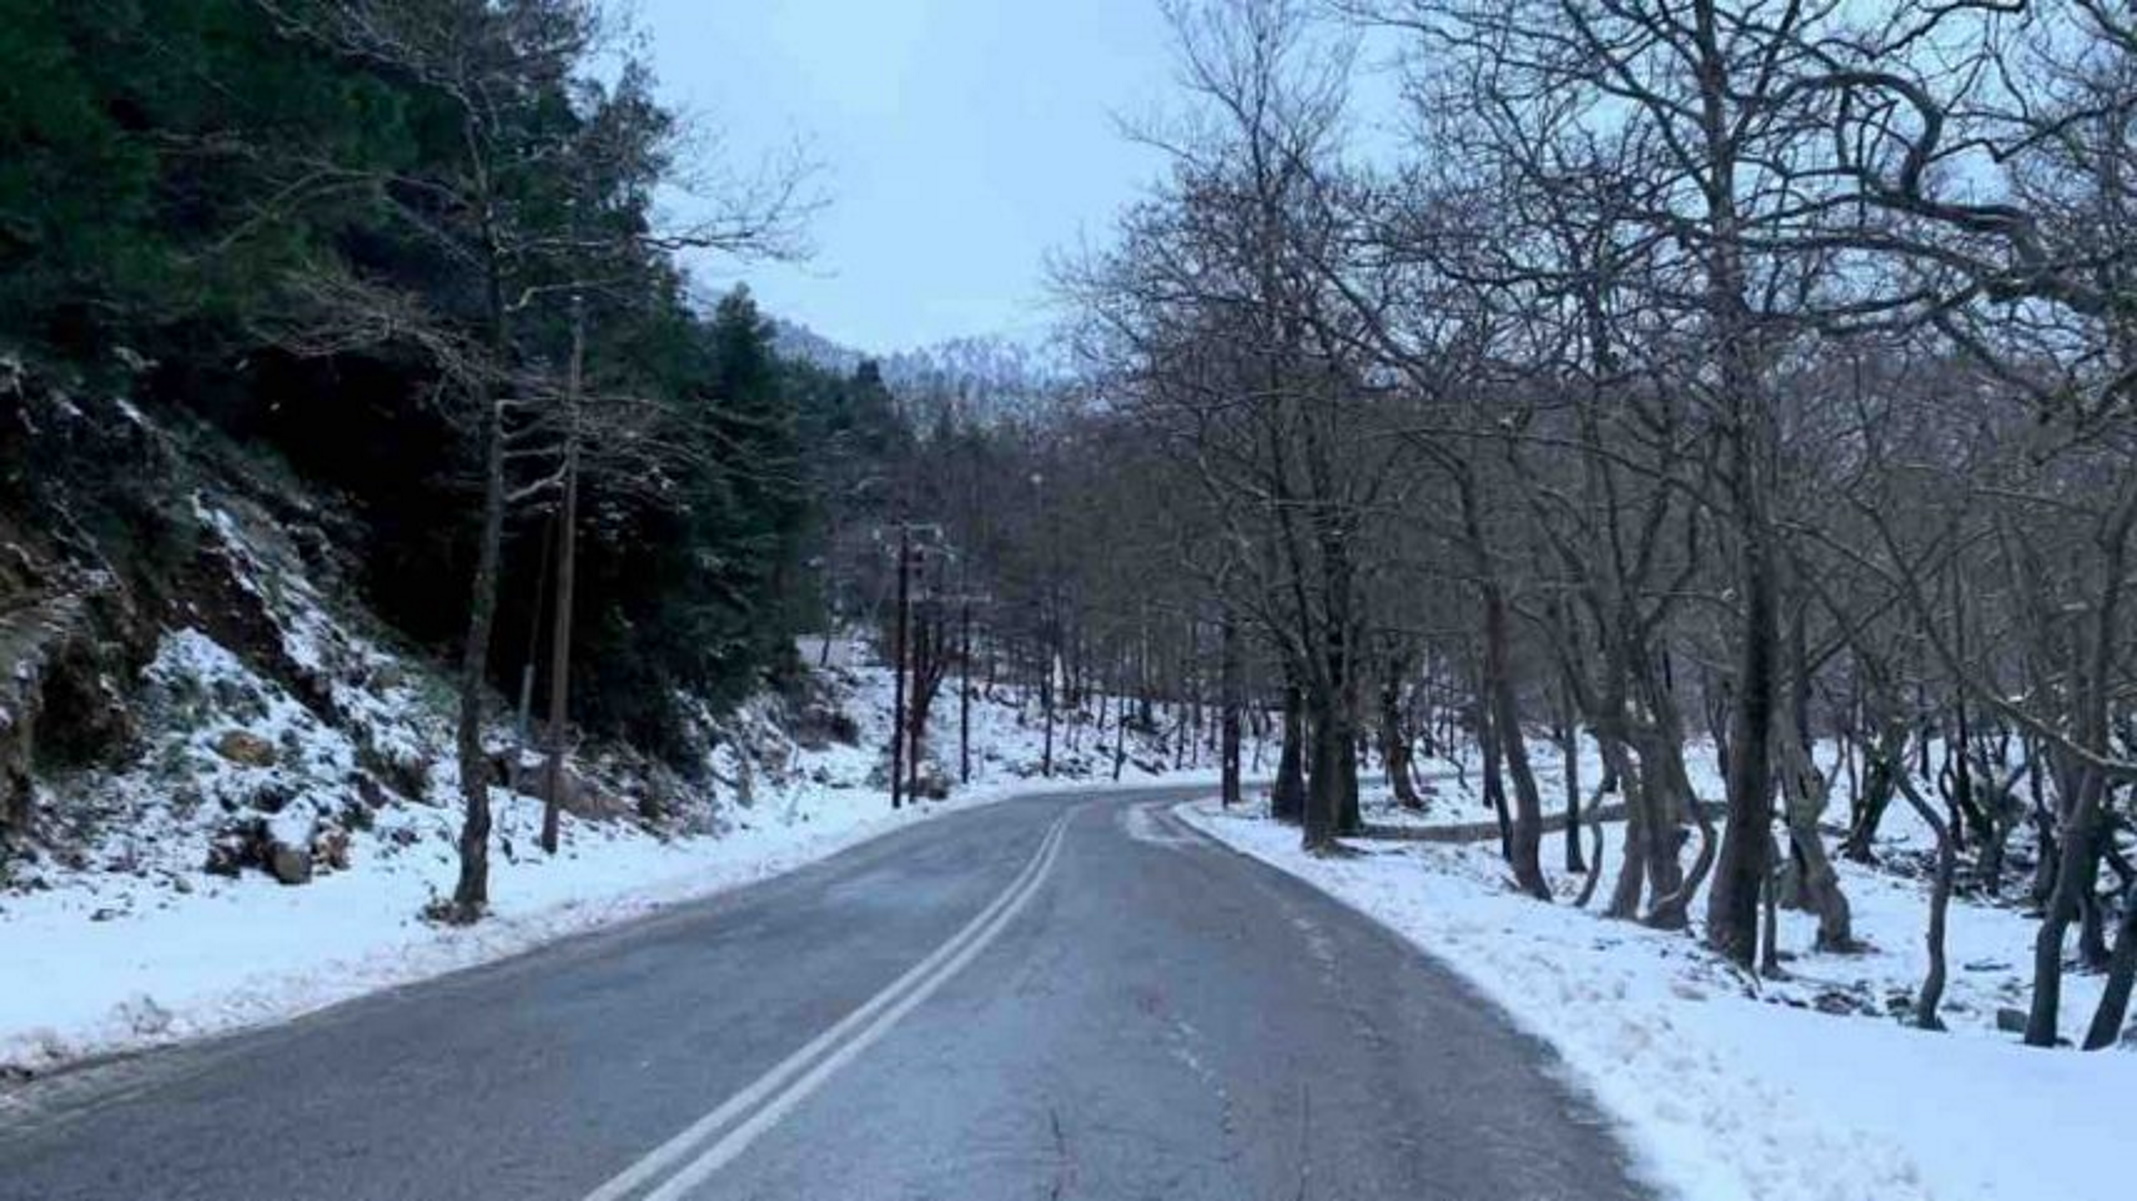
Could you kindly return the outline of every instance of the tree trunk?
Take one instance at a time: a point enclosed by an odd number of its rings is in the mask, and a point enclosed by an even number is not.
[[[1398,658],[1389,663],[1378,692],[1379,706],[1379,728],[1384,771],[1398,805],[1406,810],[1422,810],[1425,806],[1416,789],[1412,774],[1412,760],[1409,733],[1402,717],[1401,694],[1405,664]]]
[[[1348,709],[1346,705],[1346,719],[1342,722],[1337,761],[1337,816],[1336,827],[1339,835],[1354,836],[1362,834],[1364,827],[1360,802],[1359,779],[1359,755],[1360,741],[1348,718]]]
[[[2062,843],[2054,889],[2035,941],[2033,1001],[2025,1035],[2027,1045],[2051,1047],[2058,1037],[2062,968],[2062,942],[2071,922],[2079,916],[2081,904],[2094,890],[2104,831],[2102,811],[2107,784],[2104,771],[2094,764],[2080,764],[2075,772],[2079,780],[2062,829]],[[2109,754],[2109,675],[2113,668],[2125,563],[2131,526],[2137,523],[2137,487],[2125,492],[2098,538],[2105,553],[2102,594],[2093,614],[2089,653],[2077,678],[2075,723],[2080,744],[2097,755]]]
[[[456,921],[474,921],[487,909],[488,841],[492,823],[488,792],[490,769],[483,743],[486,676],[497,607],[507,503],[504,400],[486,378],[473,389],[480,416],[483,457],[483,516],[458,683],[459,698],[456,749],[465,813],[458,843],[459,865],[452,912]],[[485,261],[484,298],[491,366],[502,368],[510,358],[511,332],[501,272],[502,257],[489,194],[481,194],[480,222]],[[462,133],[473,144],[469,126],[463,124]]]
[[[1302,841],[1306,850],[1318,853],[1335,849],[1342,827],[1346,787],[1345,770],[1350,734],[1343,720],[1340,700],[1326,687],[1317,687],[1313,696],[1311,728],[1312,768],[1307,781]]]
[[[1712,819],[1690,785],[1677,723],[1673,715],[1642,732],[1643,779],[1648,815],[1646,830],[1647,865],[1652,901],[1643,923],[1659,929],[1684,929],[1689,923],[1689,907],[1716,860],[1717,837]],[[1700,845],[1689,870],[1680,866],[1679,857],[1686,834],[1682,819],[1689,812],[1700,831]],[[1762,891],[1768,852],[1761,850],[1761,886]],[[1657,701],[1665,714],[1670,714],[1666,701]]]
[[[1778,903],[1779,865],[1783,857],[1779,847],[1769,835],[1765,857],[1766,868],[1761,881],[1763,933],[1757,959],[1758,965],[1757,973],[1761,978],[1771,980],[1783,978],[1784,973],[1780,960],[1778,930]]]
[[[1505,785],[1504,762],[1488,684],[1480,684],[1475,702],[1477,741],[1482,762],[1481,779],[1485,802],[1494,815],[1498,828],[1501,858],[1511,864],[1513,857],[1513,832]]]
[[[2133,982],[2137,982],[2137,888],[2125,888],[2123,898],[2123,907],[2102,997],[2090,1023],[2083,1045],[2086,1050],[2106,1049],[2120,1040],[2130,1004]]]
[[[2072,922],[2080,918],[2081,898],[2092,890],[2096,879],[2099,773],[2088,769],[2079,788],[2079,796],[2062,836],[2056,882],[2037,933],[2034,946],[2034,989],[2024,1041],[2030,1046],[2053,1047],[2059,1035],[2063,943]]]
[[[1487,641],[1486,670],[1493,700],[1495,737],[1513,783],[1513,818],[1509,841],[1509,862],[1518,886],[1538,899],[1549,900],[1552,895],[1540,865],[1541,801],[1520,726],[1518,700],[1512,675],[1510,630],[1504,598],[1494,587],[1487,589],[1486,606]]]
[[[1295,684],[1287,684],[1284,690],[1280,755],[1276,777],[1271,796],[1271,816],[1277,820],[1292,823],[1304,823],[1307,800],[1304,773],[1303,691]]]
[[[1581,780],[1579,766],[1579,727],[1571,695],[1563,695],[1559,733],[1565,801],[1565,838],[1564,869],[1569,873],[1579,874],[1588,871],[1581,850]]]
[[[1220,792],[1222,807],[1229,808],[1242,802],[1240,671],[1237,626],[1228,614],[1223,620],[1221,630],[1221,705],[1219,745],[1221,785]]]
[[[464,815],[458,842],[459,868],[454,895],[455,920],[472,922],[487,908],[488,848],[491,820],[488,792],[490,769],[483,743],[485,678],[497,600],[505,513],[505,489],[501,400],[485,390],[480,399],[485,453],[484,511],[458,683],[459,703],[456,742]]]
[[[1867,747],[1865,794],[1855,821],[1842,848],[1845,857],[1860,863],[1875,863],[1874,840],[1897,786],[1899,775],[1905,771],[1905,742],[1907,734],[1905,723],[1873,716],[1872,744]]]
[[[1628,744],[1614,730],[1598,729],[1598,739],[1606,766],[1610,769],[1623,796],[1627,817],[1626,840],[1612,896],[1604,911],[1606,917],[1629,921],[1639,919],[1647,874],[1645,843],[1651,818],[1641,771],[1631,762]]]
[[[1709,898],[1707,942],[1712,949],[1748,969],[1752,966],[1759,942],[1759,905],[1773,813],[1771,753],[1776,667],[1777,601],[1771,548],[1761,502],[1746,495],[1740,503],[1761,508],[1743,515],[1742,579],[1745,616],[1730,727],[1727,784],[1727,821]],[[1748,436],[1740,433],[1736,467],[1738,476],[1757,470]],[[1739,489],[1748,492],[1758,486],[1747,481]]]
[[[1947,916],[1956,874],[1957,844],[1951,830],[1904,775],[1904,763],[1895,760],[1886,766],[1918,817],[1933,830],[1937,843],[1937,858],[1930,899],[1929,915],[1925,937],[1929,966],[1916,1000],[1914,1020],[1918,1027],[1927,1030],[1944,1030],[1939,1010],[1948,975],[1946,943]]]
[[[1818,824],[1827,804],[1828,785],[1814,763],[1791,712],[1775,728],[1785,802],[1785,818],[1792,849],[1801,869],[1800,886],[1805,904],[1820,917],[1815,947],[1821,951],[1849,952],[1858,946],[1852,934],[1851,909],[1825,850]]]
[[[2038,742],[2029,744],[2027,776],[2029,796],[2036,837],[2036,856],[2035,869],[2029,887],[2029,898],[2036,905],[2045,906],[2054,891],[2056,867],[2060,860],[2060,843],[2054,814],[2047,803],[2042,761],[2045,751]]]
[[[1504,849],[1517,886],[1541,900],[1551,896],[1540,865],[1541,805],[1521,728],[1518,694],[1514,678],[1509,606],[1486,540],[1474,472],[1465,459],[1454,472],[1466,541],[1483,604],[1483,704],[1488,708],[1496,754],[1486,758],[1503,760],[1513,783],[1513,815],[1505,830]]]

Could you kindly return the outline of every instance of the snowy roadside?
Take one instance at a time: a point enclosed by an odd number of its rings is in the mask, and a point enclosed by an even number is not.
[[[434,663],[401,644],[256,496],[218,489],[194,495],[203,563],[219,584],[159,632],[152,660],[126,690],[127,733],[92,765],[48,771],[36,781],[34,838],[0,850],[0,1082],[100,1056],[272,1022],[387,987],[413,982],[781,873],[908,824],[1024,791],[1110,776],[1115,768],[1089,708],[1055,713],[1050,729],[1013,690],[985,688],[970,706],[972,787],[893,813],[883,787],[892,711],[891,675],[846,637],[813,647],[840,660],[785,696],[767,693],[694,724],[704,755],[690,779],[612,743],[573,757],[560,854],[537,851],[538,801],[492,786],[491,915],[469,928],[439,927],[420,915],[453,888],[461,816],[451,688]],[[946,688],[932,722],[926,788],[957,777],[955,691]],[[1168,749],[1148,736],[1130,737],[1123,785],[1166,775]],[[488,731],[500,777],[515,739],[502,724]]]
[[[597,823],[567,821],[565,850],[552,861],[535,852],[493,862],[493,914],[477,925],[457,929],[420,920],[422,906],[451,888],[455,863],[443,848],[416,870],[338,873],[296,890],[252,874],[212,893],[165,895],[145,911],[95,920],[85,908],[95,900],[73,892],[9,900],[0,916],[0,958],[19,985],[0,990],[0,1071],[43,1072],[84,1058],[149,1047],[287,1019],[355,997],[530,950],[542,944],[767,879],[918,822],[1034,791],[1095,791],[1201,778],[1189,774],[1094,782],[1019,780],[995,782],[892,813],[882,791],[822,788],[790,809],[791,819],[741,825],[728,834],[659,840]],[[519,813],[505,819],[529,846],[539,811],[522,799]]]
[[[139,769],[92,781],[105,825],[72,866],[50,861],[37,886],[0,892],[0,958],[10,982],[0,989],[0,1078],[40,1074],[86,1059],[276,1022],[361,995],[520,953],[547,942],[766,879],[917,822],[1031,791],[1100,789],[1215,778],[1208,772],[1163,773],[1149,756],[1130,761],[1118,786],[1080,745],[1091,740],[1089,728],[1064,729],[1055,764],[1074,776],[1040,779],[1042,731],[1012,704],[991,696],[972,706],[974,783],[893,813],[878,777],[889,724],[888,672],[842,673],[857,742],[792,749],[781,773],[758,772],[754,800],[722,800],[708,828],[663,832],[631,819],[583,820],[565,813],[563,848],[553,859],[536,849],[540,803],[494,787],[490,916],[470,927],[438,926],[420,915],[454,886],[459,815],[445,771],[436,773],[422,798],[379,806],[346,832],[346,865],[289,888],[261,869],[222,874],[201,863],[200,850],[226,807],[213,800],[273,785],[294,797],[281,816],[306,812],[355,753],[339,732],[321,726],[207,640],[184,632],[173,637],[186,681],[238,682],[268,698],[252,725],[282,749],[273,767],[231,765],[213,750],[225,723],[211,719],[170,732]],[[208,801],[176,799],[177,787],[203,794]]]
[[[1389,927],[1472,982],[1521,1026],[1556,1047],[1571,1078],[1618,1117],[1644,1173],[1688,1201],[2011,1201],[2052,1197],[2091,1201],[2120,1194],[2118,1148],[2126,1144],[2129,1099],[2137,1096],[2137,1054],[2032,1051],[1993,1031],[1993,1002],[2006,996],[2022,965],[2033,925],[2009,911],[1955,903],[1951,940],[1955,973],[1948,1035],[1917,1032],[1893,1017],[1819,1013],[1820,1001],[1871,999],[1918,982],[1922,904],[1915,882],[1860,871],[1846,879],[1860,931],[1877,950],[1862,956],[1798,956],[1788,964],[1795,980],[1761,986],[1705,954],[1691,938],[1606,920],[1566,904],[1543,906],[1511,892],[1493,847],[1365,844],[1357,857],[1320,859],[1301,852],[1296,829],[1199,801],[1177,809],[1187,823],[1236,849],[1297,876]],[[2066,1029],[2088,1017],[2098,980],[2074,978],[2066,1002]],[[1811,929],[1791,914],[1781,936],[1787,948],[1808,948]],[[1545,846],[1545,863],[1557,864],[1563,847],[1554,834]]]

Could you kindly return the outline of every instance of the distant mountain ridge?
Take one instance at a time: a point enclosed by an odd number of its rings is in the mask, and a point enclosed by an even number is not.
[[[1053,345],[1037,345],[997,335],[968,336],[887,354],[869,354],[833,340],[796,321],[773,318],[771,344],[778,355],[847,375],[866,362],[876,362],[886,385],[900,398],[921,403],[945,403],[983,418],[1000,418],[1059,401],[1068,391],[1072,374],[1063,354]]]
[[[771,345],[775,353],[789,360],[809,363],[826,370],[848,375],[871,356],[822,335],[800,323],[773,316],[769,321],[771,332]]]

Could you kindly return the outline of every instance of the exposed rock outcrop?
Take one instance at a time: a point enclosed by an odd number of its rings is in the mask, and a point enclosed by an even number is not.
[[[29,834],[35,821],[36,778],[41,767],[76,764],[125,752],[134,742],[135,724],[125,699],[142,656],[137,648],[113,632],[133,633],[136,624],[109,587],[64,593],[30,602],[0,615],[0,730],[0,840],[19,841]]]

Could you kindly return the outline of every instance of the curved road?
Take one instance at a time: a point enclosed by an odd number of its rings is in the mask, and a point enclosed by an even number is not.
[[[0,1101],[0,1199],[98,1201],[514,1198],[613,1201],[692,1198],[974,1201],[1068,1198],[1282,1201],[1395,1198],[1612,1201],[1642,1197],[1613,1138],[1589,1106],[1555,1081],[1549,1052],[1515,1031],[1447,971],[1321,894],[1193,833],[1164,812],[1183,790],[1097,796],[1033,796],[916,825],[763,884],[506,961],[334,1008],[285,1026],[58,1077]]]

